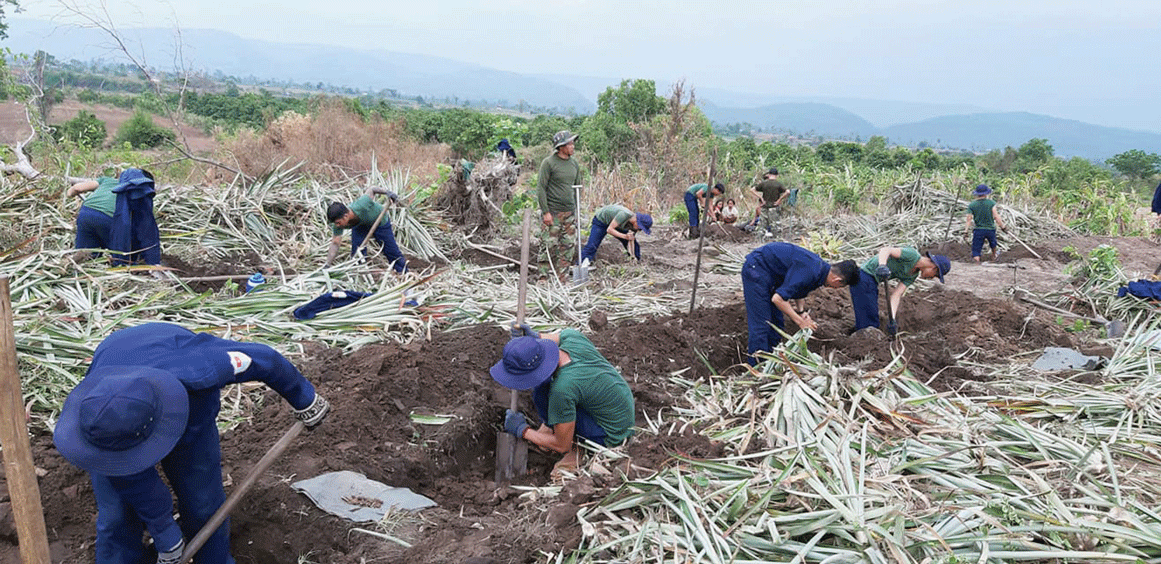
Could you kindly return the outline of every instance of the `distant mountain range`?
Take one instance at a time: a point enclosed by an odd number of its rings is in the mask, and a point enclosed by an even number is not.
[[[694,87],[699,107],[715,124],[747,123],[762,129],[864,141],[872,135],[882,135],[894,144],[913,146],[921,142],[935,146],[981,151],[1019,146],[1033,138],[1046,138],[1059,157],[1075,156],[1100,161],[1133,148],[1161,155],[1161,134],[1102,126],[1031,113],[996,113],[972,106],[840,98],[795,98]],[[523,105],[564,113],[587,114],[595,110],[597,95],[621,79],[514,73],[439,57],[305,44],[285,44],[246,39],[218,30],[182,30],[183,53],[193,70],[266,80],[287,80],[299,83],[322,83],[374,92],[389,88],[404,95],[484,101],[511,107]],[[60,59],[123,61],[122,54],[98,46],[109,44],[109,38],[98,30],[60,27],[46,21],[10,18],[8,39],[1,44],[20,54],[43,50]],[[146,62],[167,71],[173,69],[174,35],[172,29],[123,29],[148,56]],[[658,94],[667,95],[667,85],[658,83]]]

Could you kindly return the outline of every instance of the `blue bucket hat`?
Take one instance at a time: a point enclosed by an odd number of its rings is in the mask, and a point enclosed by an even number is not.
[[[67,397],[54,432],[54,442],[61,455],[81,469],[94,474],[109,476],[125,476],[138,473],[154,466],[170,452],[184,433],[189,415],[188,393],[180,380],[167,371],[145,367],[115,367],[107,370],[125,369],[122,373],[106,375],[88,374]]]
[[[536,387],[549,379],[556,369],[560,358],[560,347],[551,340],[525,336],[510,340],[504,347],[502,359],[489,370],[494,380],[507,388],[518,390],[526,390]]]
[[[651,227],[653,223],[652,217],[648,214],[642,213],[637,213],[636,215],[637,225],[640,230],[647,234],[651,234]]]
[[[938,271],[938,277],[941,283],[945,283],[944,276],[950,271],[951,265],[950,261],[945,255],[933,255],[929,252],[925,254],[929,259],[933,261],[937,267]]]
[[[980,196],[990,194],[993,190],[985,184],[981,184],[976,186],[973,192],[974,196]]]

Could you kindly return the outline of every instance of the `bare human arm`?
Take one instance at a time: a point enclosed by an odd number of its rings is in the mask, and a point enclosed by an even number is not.
[[[95,190],[99,185],[96,180],[86,180],[73,184],[67,191],[67,196],[72,197],[77,196],[82,193],[89,192]]]
[[[799,315],[792,305],[790,301],[786,300],[775,291],[772,298],[772,302],[784,315],[792,320],[801,328],[815,330],[818,328],[817,323],[810,318],[809,314]]]
[[[992,212],[993,219],[997,227],[1002,231],[1006,232],[1007,229],[1003,222],[999,213],[998,207],[993,207]]]
[[[328,248],[327,258],[325,266],[330,266],[333,262],[339,251],[342,240],[342,236],[333,236]]]

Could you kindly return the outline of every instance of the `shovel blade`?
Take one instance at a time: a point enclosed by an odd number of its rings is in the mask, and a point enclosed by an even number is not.
[[[578,284],[584,282],[588,280],[588,269],[582,265],[577,265],[572,267],[572,278],[573,282]]]
[[[499,483],[506,482],[512,478],[527,473],[527,456],[528,450],[526,441],[517,438],[509,433],[502,431],[497,434],[496,463],[495,481]]]

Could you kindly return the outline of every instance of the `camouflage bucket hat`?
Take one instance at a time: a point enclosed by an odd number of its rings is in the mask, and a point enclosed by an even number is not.
[[[579,136],[568,130],[563,130],[554,134],[552,139],[553,143],[553,148],[556,149],[571,142],[576,140]]]

